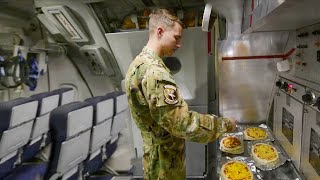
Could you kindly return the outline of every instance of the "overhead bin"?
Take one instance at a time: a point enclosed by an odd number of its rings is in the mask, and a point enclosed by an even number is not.
[[[318,12],[318,8],[320,4],[320,0],[307,0],[303,1],[299,0],[245,0],[244,3],[243,13],[242,32],[247,33],[253,32],[274,31],[293,30],[307,26],[319,22],[320,17],[320,13]]]

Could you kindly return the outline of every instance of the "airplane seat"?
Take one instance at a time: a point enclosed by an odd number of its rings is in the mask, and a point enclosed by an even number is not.
[[[127,138],[121,138],[128,136],[129,130],[126,126],[131,122],[131,116],[129,108],[127,96],[124,92],[119,91],[115,97],[115,114],[112,125],[111,132],[112,139],[111,140],[107,147],[107,151],[106,152],[108,157],[109,157],[107,165],[115,171],[128,172],[132,166],[130,162],[133,156],[133,151],[132,147],[130,143]]]
[[[75,90],[72,88],[59,88],[61,89],[56,89],[51,92],[55,92],[59,94],[60,94],[59,105],[59,106],[70,103],[75,101],[75,97],[74,99],[75,94]]]
[[[1,180],[37,180],[44,179],[42,178],[47,170],[48,164],[47,162],[43,162],[41,163],[24,163],[16,168],[15,168],[13,172]]]
[[[107,142],[111,140],[111,128],[114,111],[114,101],[112,97],[104,96],[96,96],[98,97],[89,98],[84,101],[88,103],[93,106],[93,112],[94,110],[93,119],[93,125],[91,135],[90,147],[88,160],[84,164],[84,174],[88,175],[95,172],[101,168],[103,164],[103,161],[107,158],[105,155],[105,151]]]
[[[9,174],[13,169],[15,165],[20,163],[21,159],[20,159],[22,148],[29,140],[31,134],[33,122],[36,116],[38,101],[31,97],[26,98],[20,98],[4,102],[0,102],[0,114],[1,118],[0,125],[0,179]]]
[[[51,142],[50,137],[49,133],[48,135],[49,129],[49,119],[50,113],[53,109],[58,108],[60,95],[56,92],[44,92],[42,93],[37,94],[30,96],[32,97],[37,100],[38,100],[38,107],[35,121],[34,122],[32,131],[30,139],[30,141],[24,148],[22,156],[22,159],[24,162],[29,160],[33,158],[36,154],[40,152],[42,148],[46,146]]]
[[[123,93],[119,94],[118,94],[116,98],[116,106],[115,113],[116,111],[112,125],[111,132],[111,136],[114,137],[118,136],[120,132],[124,127],[125,129],[126,123],[130,117],[129,107],[127,95]]]
[[[118,139],[119,134],[121,130],[125,128],[127,120],[128,122],[131,116],[130,115],[130,114],[127,96],[126,95],[124,92],[121,92],[117,94],[115,102],[115,114],[114,119],[112,124],[111,133],[112,138]]]
[[[114,117],[112,121],[111,132],[111,140],[107,143],[106,147],[106,151],[105,153],[108,158],[112,156],[113,152],[114,153],[118,146],[117,144],[118,140],[118,134],[115,132],[119,130],[116,129],[119,128],[119,122],[115,122],[115,118],[117,114],[117,97],[125,94],[121,91],[115,91],[110,93],[109,93],[103,96],[110,98],[113,98],[114,102],[114,111],[113,115]],[[119,118],[120,117],[116,118],[119,119]],[[121,124],[121,119],[120,122]]]
[[[73,102],[59,107],[53,110],[50,115],[50,129],[52,132],[52,152],[50,158],[49,167],[45,179],[69,179],[73,177],[77,177],[78,173],[82,174],[83,161],[87,158],[89,150],[89,146],[93,119],[93,107],[89,103],[85,102]]]

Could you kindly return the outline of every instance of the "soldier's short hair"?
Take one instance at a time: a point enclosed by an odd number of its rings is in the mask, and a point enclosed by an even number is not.
[[[149,17],[149,30],[154,30],[158,25],[162,25],[166,28],[169,27],[173,27],[175,22],[179,23],[183,28],[184,26],[182,22],[181,22],[179,18],[169,11],[165,9],[154,9],[151,13]]]

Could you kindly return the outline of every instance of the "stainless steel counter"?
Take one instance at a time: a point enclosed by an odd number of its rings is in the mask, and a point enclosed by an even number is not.
[[[281,149],[281,153],[283,153],[287,158],[288,159],[284,164],[277,168],[273,170],[264,171],[257,168],[255,173],[256,179],[271,180],[281,179],[290,180],[304,180],[303,176],[300,173],[296,168],[293,163],[290,159],[277,141],[273,136],[272,138],[274,139],[273,144],[277,146]],[[240,154],[237,155],[223,152],[219,150],[218,153],[218,162],[216,167],[219,167],[219,159],[223,158],[224,157],[228,157],[232,158],[241,156],[244,157],[250,157],[250,153],[248,151],[248,143],[251,141],[244,140],[244,153]],[[239,126],[238,125],[238,130],[234,132],[240,132],[243,127]],[[272,135],[272,133],[270,129],[267,130],[271,132],[270,134]]]

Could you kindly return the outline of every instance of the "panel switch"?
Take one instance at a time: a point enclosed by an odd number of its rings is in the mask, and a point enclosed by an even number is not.
[[[105,75],[112,76],[114,75],[114,71],[111,65],[110,60],[110,56],[108,56],[108,54],[102,47],[95,45],[86,45],[82,47],[81,46],[80,50],[88,61],[89,66],[95,75]]]

